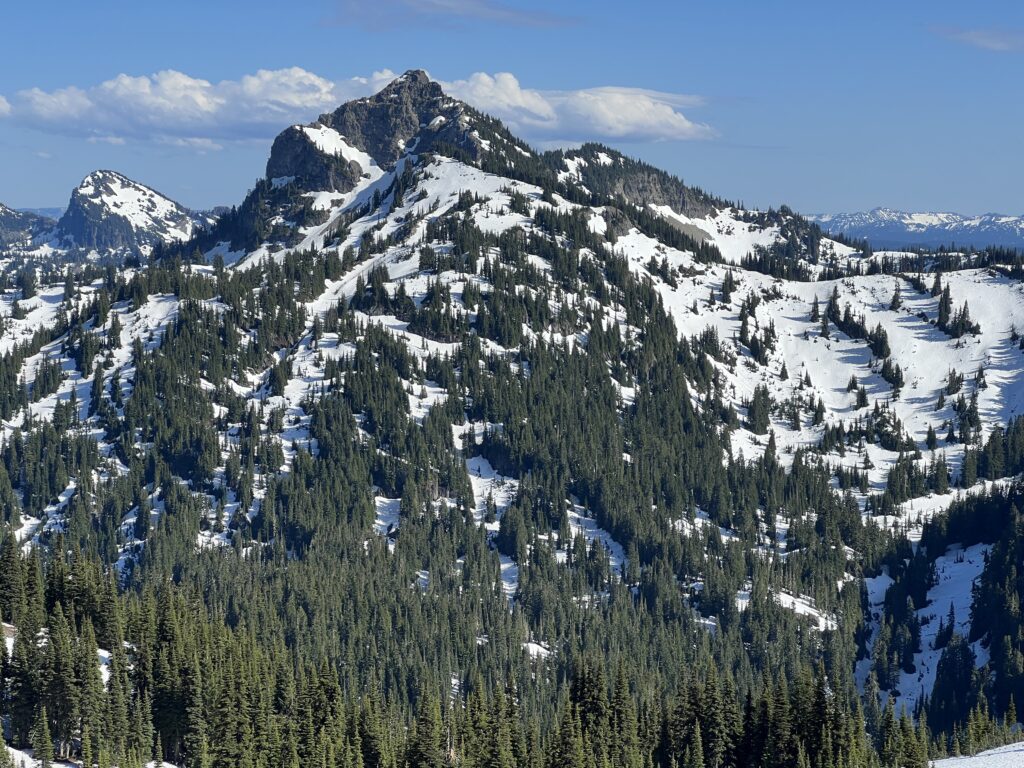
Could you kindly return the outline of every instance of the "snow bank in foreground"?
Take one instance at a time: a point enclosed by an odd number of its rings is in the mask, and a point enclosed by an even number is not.
[[[31,750],[25,751],[18,750],[8,746],[4,746],[0,739],[0,748],[6,748],[14,762],[15,768],[37,768],[41,763],[33,758]],[[80,768],[78,763],[55,760],[50,763],[53,768]],[[164,768],[178,768],[174,764],[167,762],[157,763],[153,760],[145,764],[144,768],[157,768],[158,765]]]
[[[937,768],[1024,768],[1024,741],[987,751],[971,757],[951,758],[935,761],[931,764]]]

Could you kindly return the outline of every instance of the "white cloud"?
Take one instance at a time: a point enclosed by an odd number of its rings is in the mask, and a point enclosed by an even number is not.
[[[514,74],[502,73],[493,76],[477,72],[468,79],[442,84],[451,94],[506,122],[513,131],[529,138],[544,141],[573,141],[591,139],[614,139],[628,141],[687,140],[710,138],[715,134],[708,125],[691,121],[678,109],[700,106],[703,100],[694,96],[623,87],[601,87],[571,91],[545,91],[522,88]]]
[[[977,48],[994,52],[1001,52],[1024,51],[1024,30],[1007,28],[939,28],[935,31],[952,40]]]
[[[278,70],[261,70],[237,80],[225,80],[215,83],[169,69],[151,75],[135,76],[123,74],[86,89],[73,86],[52,91],[35,88],[16,93],[9,107],[13,118],[45,131],[105,140],[118,139],[183,143],[210,149],[212,143],[272,136],[291,121],[307,121],[336,106],[340,99],[372,87],[372,79],[338,84],[302,69],[295,67]]]
[[[358,76],[335,83],[335,93],[337,98],[336,107],[345,101],[373,94],[380,90],[400,75],[388,69],[373,72],[369,77]]]
[[[103,143],[118,146],[124,145],[126,142],[124,138],[116,136],[91,136],[87,139],[89,143]]]
[[[202,153],[223,149],[223,145],[209,138],[195,137],[188,138],[172,137],[165,137],[160,139],[160,143],[173,147],[193,149]]]
[[[557,121],[557,114],[553,106],[539,91],[522,88],[515,76],[509,73],[499,73],[493,76],[485,73],[475,73],[467,79],[442,84],[447,92],[483,111],[510,122],[535,126],[547,125]]]
[[[228,143],[271,138],[290,123],[307,122],[345,101],[376,92],[397,76],[390,70],[377,71],[368,76],[332,81],[298,67],[278,70],[260,70],[236,80],[213,82],[170,69],[142,77],[123,74],[89,88],[71,86],[50,91],[34,88],[16,93],[9,102],[0,95],[0,113],[40,130],[106,143],[150,142],[204,152],[220,149]],[[569,91],[549,91],[524,88],[512,73],[475,73],[463,80],[440,83],[450,94],[506,122],[517,135],[542,144],[598,139],[641,141],[701,139],[714,135],[709,126],[689,120],[680,109],[701,106],[698,97],[625,87],[603,87]]]

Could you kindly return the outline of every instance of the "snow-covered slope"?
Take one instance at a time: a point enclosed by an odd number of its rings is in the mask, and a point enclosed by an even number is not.
[[[1024,217],[991,213],[974,216],[945,212],[906,212],[880,207],[867,212],[811,215],[807,217],[829,232],[840,233],[852,238],[866,239],[876,248],[931,247],[948,246],[952,244],[982,248],[988,246],[1024,247]]]
[[[0,748],[7,750],[15,768],[38,768],[42,767],[42,762],[33,758],[32,749],[21,750],[1,744]],[[48,764],[53,768],[76,768],[80,767],[80,762],[57,760],[53,760]],[[158,763],[154,760],[144,763],[143,768],[178,768],[174,764],[164,761]]]
[[[597,145],[541,156],[480,114],[444,95],[423,73],[406,74],[375,97],[352,102],[308,125],[288,127],[275,141],[265,176],[239,208],[183,247],[188,258],[198,246],[210,264],[195,265],[194,273],[211,275],[215,259],[258,280],[260,266],[313,250],[345,266],[302,298],[306,326],[274,353],[274,367],[239,370],[227,385],[280,444],[283,473],[291,470],[298,449],[316,454],[309,406],[329,388],[327,365],[353,352],[353,343],[315,328],[375,272],[388,296],[404,295],[420,307],[436,285],[451,291],[450,314],[467,322],[477,312],[466,296],[497,290],[481,268],[459,270],[438,265],[464,256],[443,225],[465,222],[486,234],[523,234],[523,243],[545,243],[544,219],[576,217],[588,239],[577,255],[586,267],[616,259],[655,289],[680,335],[709,356],[719,394],[739,415],[726,461],[761,457],[773,442],[781,464],[791,466],[801,448],[835,474],[863,472],[864,481],[848,490],[866,516],[898,461],[914,461],[922,468],[943,458],[955,481],[963,462],[964,444],[946,439],[959,394],[974,401],[982,437],[1024,411],[1024,361],[1013,332],[1024,328],[1024,285],[998,272],[974,268],[943,275],[957,309],[966,301],[979,329],[955,339],[937,327],[938,302],[912,275],[850,274],[839,279],[811,281],[860,258],[857,249],[824,235],[811,223],[790,211],[749,212]],[[31,419],[52,419],[57,403],[75,398],[87,422],[94,374],[105,388],[134,386],[133,344],[152,349],[189,304],[171,295],[153,295],[114,305],[106,322],[90,328],[108,351],[109,366],[77,372],[62,338],[54,339],[25,361],[17,375],[33,388],[43,362],[58,363],[65,373],[58,386],[7,421],[3,430],[12,431]],[[196,232],[195,216],[154,192],[117,174],[98,172],[82,182],[58,228],[73,243],[118,248],[189,240]],[[494,535],[522,479],[503,475],[473,449],[492,424],[476,422],[460,428],[454,442],[465,454],[477,521]],[[28,300],[9,290],[0,303],[5,319],[1,350],[55,322],[63,300],[63,286],[55,282]],[[414,360],[453,353],[460,342],[427,338],[395,315],[358,311],[358,327],[377,327],[405,345]],[[569,532],[605,552],[615,579],[628,564],[625,550],[578,499],[566,498]],[[233,491],[211,507],[196,546],[229,545],[231,520],[260,515],[262,476],[246,509]],[[919,534],[921,522],[967,490],[919,494],[875,520]],[[979,575],[958,565],[951,552],[924,618],[955,603],[959,621],[966,622],[969,592],[952,588]],[[776,590],[773,599],[824,633],[841,619],[805,595]],[[449,394],[434,382],[403,380],[411,418],[420,422]],[[860,335],[817,319],[833,296],[838,311],[866,330],[885,329],[887,352],[882,354]],[[401,527],[400,500],[376,493],[376,533],[391,539]],[[66,497],[24,524],[19,536],[26,545],[60,523]],[[638,333],[614,295],[589,307],[631,341]],[[526,339],[583,348],[588,334],[553,324],[540,332],[526,326]],[[782,279],[743,265],[759,254],[802,266],[805,279]],[[213,473],[222,483],[229,451],[238,444],[239,423],[227,424],[226,407],[216,406],[222,464]],[[494,575],[511,601],[516,600],[520,565],[504,554]],[[677,525],[680,536],[692,536],[698,526],[725,539],[738,538],[697,510],[694,524]],[[921,680],[907,681],[908,702],[928,689],[934,676],[933,657],[920,658]],[[556,268],[540,247],[523,254],[542,283]],[[765,390],[770,404],[763,429],[750,424],[752,400]],[[826,439],[831,433],[854,434],[872,422],[891,439]],[[519,352],[483,338],[482,353],[517,364]],[[108,474],[123,472],[101,433],[97,437]],[[883,375],[883,358],[901,369],[904,385],[897,387]],[[275,365],[286,363],[287,379],[275,392],[269,385]],[[633,403],[632,387],[617,382],[623,410]],[[496,248],[478,248],[477,262],[500,258]],[[781,558],[788,556],[784,534],[769,548]],[[87,302],[99,283],[81,287],[78,303]],[[565,542],[553,542],[558,563],[567,559]],[[133,542],[122,550],[121,566],[131,563]],[[735,600],[742,611],[751,592],[742,589]],[[416,584],[430,590],[431,575],[423,571]],[[210,299],[201,307],[221,313],[220,300]],[[928,449],[929,427],[939,436],[939,446]],[[161,514],[160,499],[152,499],[153,516]],[[134,510],[121,526],[131,532]],[[110,336],[115,316],[121,332]]]
[[[113,171],[102,170],[90,173],[72,193],[68,208],[57,224],[54,237],[65,246],[99,251],[124,249],[148,252],[155,244],[188,240],[198,228],[209,223],[207,215],[195,213],[148,187]]]
[[[936,768],[1024,768],[1024,741],[986,751],[973,756],[963,757],[954,757],[935,761],[931,764]]]
[[[357,278],[382,265],[389,267],[392,292],[400,286],[417,301],[429,285],[410,257],[422,243],[428,223],[472,203],[464,212],[482,231],[500,233],[516,227],[529,231],[539,210],[588,211],[591,231],[605,235],[604,251],[625,257],[631,270],[654,284],[683,337],[694,338],[713,330],[722,347],[717,366],[727,397],[742,416],[759,386],[771,390],[770,424],[783,464],[790,463],[797,448],[817,450],[826,432],[841,425],[848,431],[870,419],[884,422],[903,444],[892,448],[871,440],[821,451],[822,459],[848,471],[868,466],[866,491],[852,489],[867,513],[868,497],[883,491],[889,470],[910,445],[922,452],[921,465],[942,456],[956,480],[965,447],[944,440],[950,424],[956,425],[955,396],[945,396],[952,375],[963,377],[962,394],[976,397],[983,435],[1024,410],[1024,365],[1010,333],[1024,328],[1024,289],[1017,281],[986,270],[967,270],[946,275],[957,308],[967,302],[981,332],[955,339],[935,327],[938,299],[915,289],[906,277],[873,274],[819,282],[784,280],[737,266],[757,251],[789,254],[814,276],[826,265],[840,266],[860,258],[857,249],[820,235],[809,222],[785,208],[768,212],[747,211],[687,186],[662,172],[594,144],[549,157],[559,182],[607,204],[588,206],[507,176],[483,171],[471,158],[482,152],[536,159],[524,146],[481,138],[479,116],[444,96],[418,73],[409,73],[376,96],[351,103],[311,125],[288,128],[275,143],[260,199],[302,199],[305,211],[280,203],[268,224],[271,236],[254,247],[235,250],[226,239],[206,252],[244,269],[292,251],[356,249],[368,238],[387,245],[317,299],[310,311],[322,313],[353,292]],[[892,361],[900,366],[906,384],[897,391],[882,375],[882,361],[863,338],[852,338],[832,325],[827,338],[811,312],[816,299],[822,311],[832,295],[865,329],[885,328]],[[685,236],[684,244],[713,246],[724,264],[706,263],[692,250],[670,245],[632,222],[631,203]],[[418,154],[450,122],[460,122],[465,157]],[[733,433],[733,453],[750,459],[764,452],[769,437],[741,427]],[[940,498],[910,500],[902,510],[918,523],[957,496],[952,490]],[[744,323],[749,335],[768,342],[759,361],[741,339]],[[378,120],[396,118],[398,137],[385,142]],[[408,340],[403,323],[372,316]],[[865,388],[866,404],[858,405],[850,380]],[[941,437],[934,452],[925,443],[930,427]],[[409,345],[437,349],[438,344],[416,337]],[[899,309],[890,307],[897,286],[904,297]],[[734,284],[728,298],[721,294],[727,280]],[[824,412],[819,420],[813,415],[818,402]],[[522,196],[525,202],[514,206],[511,195]],[[344,166],[342,177],[327,171]]]
[[[674,287],[657,276],[652,277],[683,334],[694,337],[712,327],[732,360],[720,367],[737,408],[752,398],[757,385],[769,387],[778,409],[770,418],[783,459],[796,448],[817,446],[827,426],[848,425],[873,413],[876,405],[892,413],[917,447],[928,455],[925,443],[929,425],[943,438],[955,418],[953,396],[944,396],[951,371],[963,377],[966,396],[977,392],[979,410],[987,430],[1024,411],[1024,359],[1010,339],[1012,328],[1024,328],[1024,288],[1017,281],[977,269],[947,274],[946,279],[958,306],[966,301],[982,333],[956,340],[934,327],[938,298],[916,292],[904,278],[876,275],[821,282],[793,282],[719,265],[699,267],[684,253],[674,252],[636,231],[618,239],[613,248],[627,257],[635,270],[644,272],[652,257],[681,270],[700,270],[697,275],[677,279]],[[864,319],[868,329],[881,325],[886,331],[892,359],[901,366],[906,384],[898,395],[881,375],[881,359],[874,355],[865,340],[852,338],[833,327],[826,339],[818,322],[811,319],[815,298],[823,308],[835,292],[839,306]],[[740,342],[742,303],[751,295],[759,301],[756,310],[747,313],[748,333],[753,337],[772,329],[777,342],[762,364],[752,359],[749,348]],[[872,463],[871,487],[879,490],[899,452],[870,443],[863,448]],[[767,439],[739,430],[734,445],[748,457],[763,451]],[[851,468],[864,461],[863,452],[846,449],[843,456],[836,453],[828,458]],[[964,446],[956,443],[940,447],[955,474]],[[718,296],[728,274],[736,285],[728,302],[707,302],[711,290]],[[847,390],[852,377],[866,389],[867,405],[857,406],[855,393]],[[810,424],[811,401],[824,403],[824,420],[818,425]],[[797,429],[785,402],[800,403],[800,425]],[[898,284],[905,300],[899,309],[890,309],[890,300]],[[985,371],[983,386],[974,381],[979,370]],[[784,364],[788,378],[781,379]]]

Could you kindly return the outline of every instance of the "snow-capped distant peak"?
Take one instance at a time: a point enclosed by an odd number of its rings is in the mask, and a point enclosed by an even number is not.
[[[993,213],[972,216],[949,212],[908,212],[878,206],[870,211],[854,213],[838,213],[811,215],[807,217],[828,231],[868,240],[876,247],[939,246],[954,243],[978,247],[995,246],[1024,247],[1024,217]]]

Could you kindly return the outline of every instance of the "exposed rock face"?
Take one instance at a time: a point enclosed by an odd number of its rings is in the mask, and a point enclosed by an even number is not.
[[[127,221],[120,217],[105,216],[100,208],[92,202],[82,199],[77,190],[73,194],[68,209],[59,221],[59,232],[62,237],[77,246],[99,250],[130,249],[135,245],[135,230]]]
[[[575,201],[615,207],[621,197],[634,206],[663,205],[684,216],[702,218],[730,205],[688,185],[664,172],[595,143],[574,150],[538,153],[513,135],[499,121],[450,96],[422,70],[410,70],[374,95],[351,101],[305,125],[292,125],[279,134],[273,143],[265,174],[239,207],[219,218],[218,224],[201,237],[198,246],[203,252],[224,243],[230,252],[248,252],[269,241],[277,248],[292,247],[301,240],[300,230],[322,223],[331,207],[352,203],[341,198],[356,189],[369,189],[379,179],[386,180],[373,190],[386,197],[389,177],[406,158],[415,163],[428,154],[444,156],[489,173],[560,190]],[[708,236],[703,230],[671,223],[698,244]],[[613,231],[628,231],[629,213],[609,221]],[[361,205],[369,204],[375,196],[364,194]]]
[[[424,71],[409,71],[391,83],[375,96],[346,103],[325,118],[324,123],[348,138],[355,147],[369,153],[383,168],[392,168],[413,137],[420,131],[421,126],[427,126],[438,116],[446,116],[444,126],[450,124],[453,111],[458,113],[456,101],[447,99],[439,84],[430,80]],[[450,108],[445,115],[444,107],[446,99]]]
[[[57,223],[56,236],[68,246],[103,251],[145,251],[160,242],[183,241],[191,237],[197,227],[205,225],[209,220],[208,216],[191,211],[157,192],[116,172],[103,170],[90,174],[72,193],[68,208]]]
[[[707,196],[660,171],[650,170],[641,167],[626,171],[612,184],[610,192],[612,196],[621,195],[632,201],[645,202],[656,205],[665,205],[684,215],[695,218],[702,218],[718,209]]]
[[[475,159],[479,156],[479,142],[472,137],[472,122],[466,119],[466,105],[446,96],[438,83],[431,81],[424,71],[414,70],[395,80],[376,95],[346,103],[309,126],[292,126],[275,139],[267,166],[267,179],[292,180],[301,188],[308,190],[348,192],[367,170],[364,163],[319,145],[311,136],[312,131],[327,129],[334,132],[351,148],[367,156],[382,169],[391,170],[406,150],[427,151],[439,144],[458,147]]]
[[[703,218],[728,205],[726,201],[720,200],[684,183],[679,179],[661,170],[642,162],[625,157],[616,151],[597,144],[586,144],[578,149],[569,150],[562,153],[566,166],[574,169],[572,175],[590,191],[601,196],[622,197],[631,203],[639,205],[648,204],[669,206],[678,213],[693,218]]]
[[[349,161],[342,157],[329,155],[321,151],[300,126],[291,126],[275,138],[267,166],[267,178],[272,179],[294,181],[300,188],[307,189],[345,192],[351,190],[363,171],[357,162]]]

